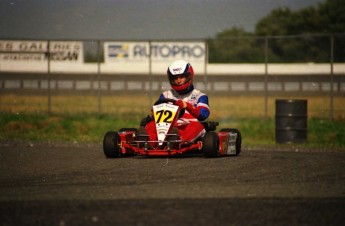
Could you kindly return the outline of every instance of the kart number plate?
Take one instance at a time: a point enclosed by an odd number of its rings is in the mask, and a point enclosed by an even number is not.
[[[160,141],[164,141],[165,138],[170,129],[173,125],[172,125],[176,116],[178,112],[178,106],[173,105],[164,103],[162,104],[153,106],[153,111],[156,127],[158,139]]]

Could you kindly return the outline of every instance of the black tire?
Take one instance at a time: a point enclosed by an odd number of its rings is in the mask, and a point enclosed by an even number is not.
[[[236,156],[240,154],[241,150],[242,139],[240,131],[238,129],[230,128],[226,128],[222,129],[218,132],[228,132],[235,133],[237,134],[236,145],[235,143],[236,152]]]
[[[211,132],[207,132],[202,139],[202,151],[206,157],[217,157],[219,153],[219,144],[218,135],[216,132],[212,131]]]
[[[119,148],[120,141],[120,137],[118,133],[114,131],[110,131],[106,133],[103,140],[103,149],[104,153],[107,158],[115,158],[119,157],[120,153],[120,146]]]

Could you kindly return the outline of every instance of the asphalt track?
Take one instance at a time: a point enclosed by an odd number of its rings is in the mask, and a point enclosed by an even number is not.
[[[181,158],[158,158],[136,157],[113,159],[106,159],[103,154],[101,145],[25,143],[9,143],[0,144],[0,225],[187,225],[343,225],[345,221],[345,150],[300,150],[290,146],[277,149],[270,148],[244,149],[240,156],[208,159],[200,156]]]

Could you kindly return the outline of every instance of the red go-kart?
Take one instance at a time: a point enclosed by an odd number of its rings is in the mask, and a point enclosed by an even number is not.
[[[137,155],[152,156],[172,156],[188,154],[202,154],[207,157],[228,156],[228,155],[237,156],[241,151],[241,134],[238,129],[230,128],[220,129],[219,133],[214,131],[219,124],[218,122],[208,121],[200,122],[204,125],[206,132],[202,137],[194,141],[186,140],[181,140],[179,136],[178,131],[174,125],[181,116],[183,115],[184,111],[174,104],[176,100],[170,99],[163,99],[156,102],[152,109],[153,116],[144,119],[141,123],[140,129],[134,128],[123,128],[118,131],[110,131],[105,134],[103,141],[103,149],[104,153],[107,158],[114,158]],[[144,127],[148,120],[154,120],[156,127],[158,140],[150,141]]]

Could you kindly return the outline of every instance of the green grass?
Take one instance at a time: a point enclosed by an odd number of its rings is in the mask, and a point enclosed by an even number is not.
[[[0,107],[0,142],[6,140],[51,141],[57,141],[101,143],[105,132],[126,127],[138,127],[140,120],[150,112],[150,101],[155,101],[145,94],[117,95],[102,96],[102,114],[98,114],[98,101],[97,96],[88,95],[52,96],[52,114],[47,114],[47,97],[43,96],[8,94],[1,96]],[[243,144],[248,146],[255,145],[275,145],[275,100],[281,97],[269,97],[268,102],[268,119],[264,119],[264,98],[260,96],[222,96],[210,95],[211,115],[209,120],[221,122],[219,128],[237,128],[241,131],[243,138]],[[302,97],[308,100],[308,142],[307,147],[340,148],[345,149],[345,107],[344,96],[334,97],[334,121],[328,120],[329,112],[329,97],[314,96]],[[294,96],[289,99],[301,98],[298,96]]]
[[[86,114],[77,114],[73,115],[69,114],[62,115],[34,114],[20,114],[0,113],[0,124],[2,125],[0,129],[0,139],[2,140],[6,139],[19,140],[46,141],[67,141],[90,142],[100,142],[104,133],[109,130],[115,130],[119,127],[128,127],[128,125],[133,124],[134,120],[124,120],[123,118],[106,115],[97,116]]]
[[[210,120],[223,120],[223,118],[263,118],[265,115],[265,100],[263,96],[233,96],[229,95],[209,95],[209,100],[211,108]],[[133,94],[129,95],[121,94],[102,96],[101,101],[101,113],[117,116],[125,115],[126,116],[144,115],[149,113],[151,106],[158,96],[154,96],[150,99],[149,95],[141,94]],[[93,114],[98,114],[98,100],[97,96],[87,95],[57,95],[51,97],[51,113],[56,114],[78,114],[82,113]],[[45,96],[8,94],[7,94],[0,96],[0,112],[23,113],[44,113],[48,112],[48,98]],[[307,96],[302,98],[308,100],[308,117],[313,118],[328,118],[330,111],[330,101],[328,96]],[[334,118],[338,120],[345,120],[345,99],[341,95],[334,98]],[[275,99],[301,99],[300,96],[283,97],[275,96],[268,98],[267,113],[267,117],[274,117],[275,113]]]
[[[60,141],[86,143],[101,143],[105,132],[112,130],[118,130],[125,127],[138,127],[141,118],[145,116],[141,114],[133,114],[129,115],[125,113],[96,115],[98,114],[52,114],[54,115],[31,113],[0,113],[0,141],[11,140],[38,141]],[[260,145],[275,145],[275,125],[274,118],[263,119],[258,117],[252,117],[250,118],[224,118],[219,120],[220,124],[219,129],[232,127],[237,128],[241,131],[243,139],[243,144],[247,146]],[[312,118],[308,120],[308,143],[302,145],[310,147],[331,148],[336,148],[345,149],[345,120],[332,121],[325,119]]]

